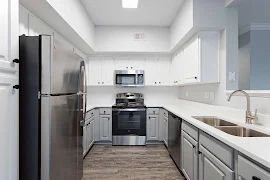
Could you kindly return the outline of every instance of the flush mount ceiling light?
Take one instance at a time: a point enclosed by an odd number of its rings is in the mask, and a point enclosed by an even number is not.
[[[122,7],[125,8],[138,8],[138,1],[140,0],[122,0]]]

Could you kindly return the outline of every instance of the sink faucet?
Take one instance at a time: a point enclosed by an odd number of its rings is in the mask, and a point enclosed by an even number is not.
[[[250,96],[245,91],[241,90],[237,90],[233,92],[229,95],[227,100],[230,101],[231,97],[236,93],[239,92],[245,95],[245,96],[247,100],[247,104],[246,117],[246,123],[248,124],[252,124],[252,120],[258,120],[257,113],[257,108],[255,111],[255,115],[253,116],[250,110]]]

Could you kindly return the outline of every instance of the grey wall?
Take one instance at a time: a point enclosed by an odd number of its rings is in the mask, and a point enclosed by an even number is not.
[[[250,60],[251,58],[250,65],[250,89],[253,90],[269,90],[270,88],[270,31],[263,31],[265,30],[256,31],[252,30],[250,38],[251,42],[250,49]]]
[[[239,56],[238,54],[239,60],[239,72],[238,76],[239,80],[239,85],[238,89],[247,90],[251,89],[250,88],[250,31],[248,32],[243,34],[238,37],[239,45],[238,44],[239,50]]]

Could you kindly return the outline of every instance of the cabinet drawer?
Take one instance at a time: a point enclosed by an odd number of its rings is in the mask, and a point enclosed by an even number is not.
[[[260,180],[269,180],[270,178],[270,173],[266,171],[260,167],[243,157],[239,155],[238,158],[238,174],[241,178],[238,178],[240,179],[242,178],[247,180],[259,179]]]
[[[163,112],[163,116],[167,117],[168,119],[168,111],[164,109],[163,108],[162,114]]]
[[[86,120],[94,116],[94,113],[95,109],[93,109],[89,111],[86,113]]]
[[[159,114],[159,108],[148,108],[147,111],[148,114]]]
[[[112,110],[110,109],[112,108],[100,108],[99,110],[99,114],[102,115],[111,115]]]
[[[205,133],[200,131],[199,138],[200,144],[204,147],[219,159],[229,167],[232,169],[233,169],[233,162],[234,164],[233,157],[233,149],[225,144],[212,137]]]
[[[190,136],[197,141],[198,141],[198,128],[197,128],[185,121],[182,121],[182,130],[184,131]]]

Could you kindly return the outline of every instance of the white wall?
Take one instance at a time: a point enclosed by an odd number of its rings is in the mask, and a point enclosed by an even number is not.
[[[239,48],[239,89],[245,90],[249,90],[250,88],[250,45],[246,45],[244,46]]]
[[[143,26],[96,26],[96,42],[95,51],[98,52],[169,52],[169,27],[165,27]],[[134,40],[134,32],[145,32],[147,37],[147,41],[140,41]]]
[[[81,1],[77,0],[46,0],[57,12],[83,39],[88,43],[90,47],[94,48],[95,46],[95,26],[92,21],[83,5]]]
[[[193,0],[185,0],[182,5],[177,15],[173,21],[170,27],[170,47],[172,48],[177,45],[180,40],[192,29],[193,25]]]

